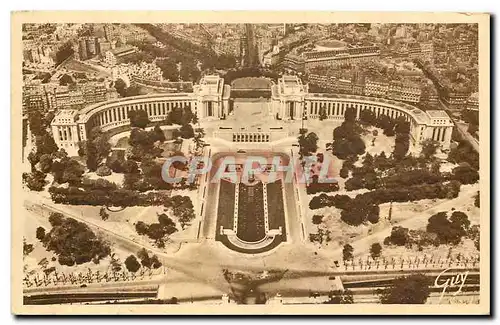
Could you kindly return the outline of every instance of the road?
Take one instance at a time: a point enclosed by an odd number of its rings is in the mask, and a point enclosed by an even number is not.
[[[163,291],[176,296],[188,292],[194,297],[213,296],[215,292],[228,294],[233,299],[240,299],[251,285],[270,296],[280,292],[286,295],[303,295],[308,291],[321,292],[335,284],[329,280],[329,276],[338,274],[338,270],[333,265],[333,260],[341,260],[341,249],[333,251],[318,250],[313,246],[303,242],[298,234],[299,220],[288,218],[291,240],[266,253],[258,254],[243,254],[232,251],[213,239],[215,225],[217,195],[206,195],[206,209],[212,211],[212,217],[205,218],[202,231],[203,237],[199,243],[185,243],[176,254],[168,254],[164,251],[151,246],[144,242],[129,238],[113,229],[105,229],[91,218],[64,209],[64,205],[53,204],[49,199],[42,199],[35,195],[30,195],[24,202],[25,207],[38,206],[47,212],[58,212],[82,222],[109,238],[114,245],[132,253],[144,248],[156,255],[168,270],[167,280],[160,281]],[[462,200],[469,198],[477,191],[477,186],[469,186],[462,190],[457,198],[439,204],[426,211],[417,213],[408,219],[397,224],[409,228],[420,228],[432,214],[441,211],[447,211],[459,205]],[[265,271],[284,272],[284,276],[278,281],[250,281],[246,283],[230,283],[224,277],[223,270],[228,270],[234,273],[251,274],[255,277]],[[390,235],[391,229],[389,227],[351,243],[355,253],[367,252],[373,242],[382,242],[384,238]],[[295,203],[288,194],[286,204],[295,207]],[[206,192],[213,194],[219,192],[209,186]],[[289,210],[290,214],[297,215],[297,211]]]
[[[212,296],[214,292],[227,293],[235,300],[245,292],[248,284],[230,283],[223,277],[223,269],[236,273],[244,273],[259,274],[266,270],[287,271],[287,277],[267,288],[271,293],[284,291],[291,292],[296,289],[300,278],[309,277],[314,280],[307,284],[311,290],[320,291],[324,286],[329,274],[333,271],[328,262],[314,252],[310,247],[299,244],[282,244],[276,249],[268,253],[254,255],[237,253],[212,240],[205,240],[200,243],[183,245],[178,254],[170,255],[161,250],[140,243],[112,230],[102,228],[89,218],[66,211],[48,202],[40,204],[36,198],[30,197],[24,203],[27,208],[37,206],[48,212],[59,212],[86,224],[91,228],[106,236],[114,245],[132,253],[137,252],[144,247],[152,253],[157,255],[164,266],[168,269],[167,278],[162,285],[167,286],[166,292],[175,292],[179,294],[183,292],[191,292],[194,297],[197,293],[201,296]]]

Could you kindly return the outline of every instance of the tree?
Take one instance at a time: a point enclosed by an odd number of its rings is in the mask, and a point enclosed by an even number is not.
[[[97,175],[102,177],[103,176],[108,176],[112,174],[112,173],[111,169],[107,166],[105,165],[101,165],[103,166],[98,167],[96,171],[96,173]]]
[[[60,184],[68,183],[73,184],[81,183],[81,179],[84,172],[84,167],[77,161],[73,159],[65,157],[59,161],[54,161],[52,165],[52,173],[56,182]]]
[[[140,235],[146,235],[148,232],[148,225],[142,221],[138,221],[135,226],[136,232]]]
[[[184,106],[182,110],[182,116],[180,122],[181,125],[192,123],[192,118],[193,120],[194,115],[192,111],[190,106]]]
[[[323,216],[321,215],[313,215],[312,220],[313,224],[317,225],[322,223]]]
[[[131,127],[137,127],[143,129],[147,126],[150,122],[148,115],[148,113],[144,110],[132,110],[128,112],[128,118],[130,119],[130,123]]]
[[[160,127],[158,123],[154,128],[152,132],[152,136],[155,142],[158,141],[160,141],[162,144],[166,139],[165,135],[163,131]]]
[[[348,290],[334,290],[329,292],[329,300],[324,303],[326,304],[353,304],[354,302],[353,295],[352,291]]]
[[[356,113],[356,108],[352,107],[348,107],[345,111],[344,115],[346,123],[347,122],[349,122],[354,123],[356,119],[357,111]]]
[[[99,214],[102,220],[105,221],[109,218],[109,214],[107,212],[105,207],[101,207],[100,210]]]
[[[439,142],[435,140],[429,139],[425,139],[427,140],[422,141],[422,147],[421,154],[427,159],[428,159],[434,155],[439,147]]]
[[[375,204],[368,207],[367,212],[366,220],[373,224],[375,224],[379,222],[379,219],[380,209],[378,205]]]
[[[390,236],[386,238],[387,241],[398,246],[405,246],[409,241],[409,232],[408,228],[406,228],[399,226],[397,226],[392,228]]]
[[[131,160],[126,160],[123,164],[123,169],[124,173],[129,174],[135,174],[139,173],[138,165],[135,161]]]
[[[46,233],[44,228],[42,227],[37,227],[36,232],[36,238],[41,241],[43,241],[45,237]]]
[[[144,247],[137,253],[137,257],[141,260],[142,267],[143,266],[147,268],[151,268],[152,264],[152,261],[150,257],[149,258],[149,254]]]
[[[58,147],[53,138],[49,133],[46,133],[40,136],[37,136],[36,141],[37,155],[42,156],[40,155],[47,154],[52,154],[58,151]]]
[[[470,222],[466,214],[460,211],[454,211],[449,219],[446,212],[440,212],[434,215],[429,218],[427,227],[427,231],[436,234],[441,243],[446,244],[456,244],[460,243],[462,237],[466,235],[470,226]]]
[[[88,169],[92,172],[97,170],[100,161],[97,149],[93,141],[86,141],[86,150],[85,148],[86,156],[86,165]]]
[[[158,220],[160,224],[163,228],[165,233],[168,235],[169,235],[177,231],[175,222],[169,217],[164,213],[158,215]]]
[[[463,236],[468,231],[471,223],[470,222],[468,218],[467,214],[461,211],[453,211],[451,217],[450,215],[450,220],[452,224],[452,225],[463,230]]]
[[[191,221],[195,218],[194,212],[192,208],[184,207],[183,208],[179,208],[174,210],[174,213],[177,217],[182,228],[183,228],[184,230],[185,226],[189,225]]]
[[[380,243],[375,243],[371,245],[370,251],[371,257],[374,259],[378,259],[376,258],[380,257],[382,251],[382,247]]]
[[[462,184],[472,184],[476,183],[479,179],[479,175],[478,171],[473,168],[467,163],[463,163],[453,169],[452,172],[452,179],[459,181]]]
[[[299,136],[298,140],[300,149],[299,148],[299,153],[301,157],[308,156],[317,151],[318,147],[317,143],[319,139],[317,135],[313,132],[312,132],[308,134],[303,133]]]
[[[194,137],[194,131],[193,127],[189,124],[183,124],[179,130],[180,132],[180,136],[184,139],[189,139]]]
[[[28,155],[28,157],[27,158],[31,165],[31,170],[34,171],[36,170],[36,165],[39,161],[40,160],[40,156],[38,155],[33,151],[31,151]]]
[[[336,155],[340,159],[345,159],[350,156],[360,155],[364,153],[366,148],[364,142],[360,136],[361,129],[354,122],[350,122],[344,121],[340,126],[334,129],[333,136],[333,141],[331,146],[332,150],[332,154]]]
[[[328,118],[327,114],[326,109],[325,107],[321,107],[319,113],[319,120],[322,121]]]
[[[111,149],[111,146],[109,142],[109,135],[106,133],[101,131],[101,128],[96,127],[91,130],[89,134],[88,139],[85,144],[86,148],[85,150],[87,159],[86,162],[87,168],[92,171],[95,171],[103,159],[107,158]]]
[[[149,225],[147,235],[157,243],[162,242],[164,237],[166,234],[166,233],[163,227],[160,223],[154,223]]]
[[[53,161],[52,156],[48,154],[43,154],[40,158],[40,169],[43,173],[47,173],[51,171]]]
[[[32,173],[24,173],[22,174],[23,182],[30,190],[37,191],[42,191],[46,185],[45,180],[46,174],[42,172],[35,169]]]
[[[134,255],[131,255],[126,258],[125,263],[127,270],[134,273],[138,271],[139,270],[141,266]]]
[[[448,156],[448,161],[459,164],[465,162],[469,164],[473,168],[478,171],[479,167],[479,156],[478,152],[473,149],[472,145],[469,142],[462,140],[456,148],[451,149]]]
[[[159,260],[157,256],[158,255],[153,255],[151,258],[152,263],[152,267],[155,269],[157,269],[162,266],[162,264]]]
[[[126,90],[127,86],[124,80],[119,78],[114,82],[114,86],[118,94],[119,94],[123,97],[125,97],[126,93]]]
[[[59,226],[63,224],[64,219],[64,215],[63,215],[60,213],[51,213],[49,216],[49,222],[53,228],[54,227]]]
[[[376,114],[370,110],[369,109],[365,109],[360,112],[360,121],[362,124],[369,125],[375,125],[376,123]]]
[[[479,208],[480,206],[480,192],[478,191],[474,197],[474,206]]]
[[[176,81],[178,81],[178,73],[176,65],[176,62],[174,61],[170,58],[164,58],[156,60],[156,64],[162,71],[163,78],[167,80],[175,82]]]
[[[411,129],[410,123],[407,121],[406,121],[404,117],[400,116],[395,121],[395,133],[398,134],[409,134]]]
[[[390,286],[379,291],[380,301],[383,304],[424,304],[427,300],[430,294],[430,288],[431,282],[429,278],[422,274],[414,274],[416,275],[405,276],[396,278]]]
[[[125,92],[125,96],[123,97],[129,97],[141,95],[141,89],[139,86],[135,85],[131,85],[130,87],[126,88]]]
[[[64,74],[59,80],[59,84],[62,86],[66,86],[70,84],[74,84],[75,83],[72,77],[67,74]]]
[[[43,118],[41,112],[37,110],[32,110],[28,112],[28,124],[30,128],[31,132],[34,136],[41,136],[45,134],[46,132],[46,127],[43,122]]]
[[[58,213],[51,213],[49,220],[53,228],[49,231],[44,238],[43,245],[49,251],[53,251],[59,258],[59,263],[67,266],[83,264],[92,261],[96,264],[103,258],[109,255],[111,251],[110,246],[105,242],[98,238],[94,233],[87,225],[72,218],[66,218]]]
[[[345,261],[354,259],[353,258],[353,247],[349,244],[345,244],[343,247],[343,252],[342,250],[343,256],[343,260]]]
[[[199,123],[199,120],[197,115],[195,114],[193,114],[191,122],[193,123],[191,124],[195,124],[195,125]]]
[[[342,210],[341,215],[341,220],[347,224],[353,226],[358,226],[362,224],[365,221],[366,217],[365,213],[364,213],[363,209],[352,207],[347,208],[349,209]]]
[[[167,118],[167,124],[171,125],[173,124],[177,124],[182,125],[182,117],[184,113],[184,110],[179,106],[174,106],[172,110],[168,113]]]
[[[111,268],[113,272],[117,272],[121,271],[122,267],[119,258],[116,257],[114,252],[112,255],[111,253],[110,262]]]
[[[23,256],[26,256],[30,254],[34,249],[34,248],[33,244],[29,244],[27,243],[25,238],[23,238]]]
[[[340,177],[345,179],[349,177],[349,170],[346,168],[342,167],[340,170],[339,175]]]
[[[205,133],[203,129],[202,128],[198,128],[194,136],[193,141],[195,145],[195,150],[198,151],[205,145],[203,138],[205,135]]]
[[[393,155],[396,160],[402,160],[406,155],[409,149],[409,134],[405,133],[398,133],[396,136],[395,143],[394,152],[393,150]]]

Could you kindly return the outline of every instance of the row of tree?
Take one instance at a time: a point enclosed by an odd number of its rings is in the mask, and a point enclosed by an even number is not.
[[[437,198],[442,199],[446,198],[450,199],[458,196],[461,184],[457,181],[451,181],[446,183],[424,184],[405,187],[387,188],[381,188],[365,193],[359,194],[353,199],[346,195],[340,195],[330,196],[324,193],[317,196],[313,197],[309,203],[309,208],[313,210],[325,207],[332,206],[343,210],[341,213],[341,219],[348,224],[356,226],[367,221],[374,223],[378,222],[379,218],[379,204],[390,202],[403,202]]]
[[[49,188],[49,192],[54,203],[77,205],[108,206],[124,207],[137,206],[162,205],[170,199],[167,194],[160,192],[137,193],[137,191],[117,188],[113,190],[107,189],[101,189],[83,188],[80,186],[73,186],[71,185],[67,187],[57,187],[53,186]]]
[[[442,244],[448,244],[455,245],[459,244],[464,236],[469,236],[474,240],[478,239],[478,235],[479,231],[474,227],[470,227],[470,222],[467,215],[463,212],[454,210],[449,218],[447,212],[439,212],[433,215],[428,219],[428,223],[425,231],[419,230],[414,230],[399,226],[393,227],[390,236],[385,238],[384,243],[388,245],[390,244],[394,245],[411,247],[413,245],[417,245],[420,251],[424,247],[429,245],[438,246]]]
[[[128,271],[134,273],[138,271],[142,267],[140,266],[151,269],[156,269],[161,268],[162,264],[156,255],[152,255],[144,248],[137,252],[137,257],[134,255],[129,255],[125,260],[125,265]],[[139,258],[140,264],[139,262],[137,258]]]

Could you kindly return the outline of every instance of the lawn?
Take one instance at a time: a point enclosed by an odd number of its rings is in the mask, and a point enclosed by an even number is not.
[[[241,183],[239,190],[238,223],[237,228],[237,236],[242,240],[249,242],[254,242],[262,239],[266,236],[265,229],[264,208],[263,195],[263,184],[259,183],[255,185],[248,186]]]
[[[220,225],[225,229],[233,229],[234,206],[235,204],[234,200],[235,198],[235,189],[236,185],[233,183],[225,180],[221,180],[220,183],[219,198],[217,214],[218,215],[217,230],[217,235],[219,232]]]
[[[284,234],[285,226],[285,219],[284,208],[283,195],[282,180],[277,181],[272,183],[267,183],[267,197],[268,207],[269,229],[277,229],[281,226]]]

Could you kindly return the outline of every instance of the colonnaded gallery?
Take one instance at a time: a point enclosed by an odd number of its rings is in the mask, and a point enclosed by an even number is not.
[[[213,75],[203,77],[190,93],[160,93],[117,99],[92,105],[80,110],[59,110],[51,124],[54,138],[58,146],[65,149],[69,155],[77,155],[79,141],[86,141],[88,132],[95,127],[100,127],[104,131],[118,132],[129,125],[128,112],[132,110],[145,110],[152,122],[164,121],[170,111],[176,107],[189,107],[201,122],[224,118],[233,112],[231,93],[231,86],[224,83],[224,78]],[[410,136],[412,143],[416,145],[429,138],[438,141],[444,149],[449,149],[453,126],[453,122],[444,110],[432,110],[424,111],[406,103],[374,97],[327,93],[308,93],[308,84],[303,84],[298,77],[285,75],[276,82],[269,82],[269,117],[279,119],[284,121],[319,118],[320,110],[325,109],[328,120],[343,120],[346,109],[352,107],[356,109],[358,119],[362,110],[369,109],[378,117],[381,113],[395,119],[401,116],[410,122],[411,128]],[[286,132],[275,132],[269,129],[248,130],[244,132],[224,128],[224,132],[218,132],[217,136],[233,142],[272,142],[286,135]]]

